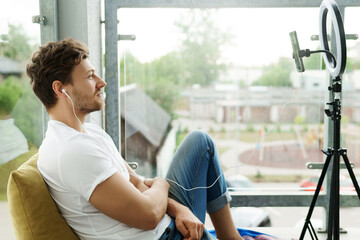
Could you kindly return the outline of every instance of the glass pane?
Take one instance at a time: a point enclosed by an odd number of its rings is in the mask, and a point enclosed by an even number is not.
[[[303,176],[309,174],[304,164],[308,161],[322,161],[322,155],[319,150],[322,145],[324,95],[326,87],[326,72],[320,69],[320,55],[304,60],[308,71],[302,74],[295,72],[289,35],[290,31],[297,30],[300,44],[307,48],[318,48],[318,42],[310,41],[310,35],[318,33],[318,27],[310,23],[317,22],[318,9],[190,9],[120,9],[119,14],[120,19],[119,30],[120,34],[136,34],[136,41],[119,41],[121,64],[121,86],[133,86],[145,96],[134,98],[138,101],[152,101],[151,105],[136,103],[128,96],[123,103],[127,111],[135,111],[129,104],[136,104],[136,111],[148,116],[143,122],[148,121],[154,112],[153,106],[159,107],[172,118],[172,128],[176,130],[179,137],[194,129],[202,129],[210,133],[217,143],[226,175],[246,174],[253,181],[300,181]],[[125,127],[126,136],[140,130]],[[305,22],[296,18],[305,14],[310,18]],[[258,16],[269,16],[266,21],[260,21]],[[148,21],[138,21],[138,16],[144,16]],[[283,18],[290,19],[285,24]],[[300,188],[295,184],[292,188]]]
[[[359,82],[360,70],[360,60],[359,56],[360,50],[360,40],[351,38],[346,41],[347,47],[347,61],[345,73],[343,79],[343,90],[342,95],[343,101],[342,106],[341,135],[341,146],[347,149],[347,155],[349,159],[349,162],[354,164],[353,172],[355,173],[357,183],[360,184],[360,129],[359,124],[360,120],[359,115],[360,111],[360,107],[357,103],[359,102],[359,92],[360,86]],[[360,21],[360,15],[359,17],[360,7],[353,7],[351,8],[346,8],[344,25],[346,34],[354,34],[359,35],[359,30],[356,26],[356,22]],[[347,169],[342,169],[340,173],[340,189],[343,194],[356,194],[352,180]],[[340,214],[341,218],[340,220],[342,225],[357,228],[359,226],[352,225],[348,220],[355,216],[355,214],[360,214],[360,208],[342,208]]]
[[[359,124],[360,120],[359,116],[360,110],[358,103],[360,85],[358,80],[360,75],[360,62],[359,58],[360,48],[360,39],[350,39],[346,41],[347,47],[347,63],[344,77],[343,78],[343,90],[342,94],[343,100],[341,128],[342,137],[341,146],[348,149],[347,150],[349,161],[355,165],[353,170],[357,178],[357,182],[360,183],[360,150],[359,152],[360,144]],[[358,7],[354,7],[350,8],[347,8],[345,12],[346,16],[344,21],[346,34],[359,34],[359,30],[356,26],[355,22],[360,20],[359,14],[360,8]],[[349,191],[354,191],[352,182],[346,169],[341,172],[344,180],[340,182],[340,184],[344,191],[351,190]]]
[[[5,239],[15,239],[6,196],[8,179],[11,171],[15,170],[37,152],[42,141],[43,133],[43,129],[42,116],[43,112],[41,104],[33,92],[30,85],[29,80],[25,72],[25,66],[32,53],[39,44],[40,40],[40,35],[39,26],[31,23],[31,16],[38,13],[38,5],[37,1],[18,1],[16,0],[9,3],[2,2],[0,9],[0,224],[0,228],[1,236]]]
[[[306,71],[302,73],[296,73],[289,33],[296,30],[301,49],[316,50],[320,48],[319,41],[310,39],[319,32],[317,8],[280,9],[119,9],[118,16],[120,21],[118,29],[120,34],[135,34],[136,41],[119,41],[122,97],[122,134],[123,156],[129,161],[138,161],[150,170],[139,170],[141,174],[151,177],[155,174],[164,176],[172,154],[186,134],[191,130],[202,129],[212,136],[219,150],[221,163],[228,181],[229,189],[242,192],[277,193],[295,193],[314,192],[321,171],[307,168],[306,163],[323,163],[324,155],[321,151],[324,147],[324,119],[325,98],[328,93],[328,75],[318,53],[303,59]],[[344,116],[342,122],[348,124],[351,137],[343,135],[342,143],[346,143],[346,147],[357,142],[357,125],[355,82],[350,80],[347,71],[344,77]],[[265,213],[272,218],[287,217],[286,208],[264,208]],[[164,127],[157,132],[161,139],[159,146],[152,142],[150,130],[155,130],[152,120]],[[275,226],[293,227],[301,218],[288,222],[274,220]],[[357,147],[353,145],[349,151],[349,159],[355,163],[359,160],[355,155]],[[135,113],[139,115],[140,124],[133,117]],[[142,124],[151,129],[141,129]],[[344,175],[344,181],[348,182],[348,176]],[[170,115],[171,123],[166,130]],[[354,190],[342,188],[348,192]]]

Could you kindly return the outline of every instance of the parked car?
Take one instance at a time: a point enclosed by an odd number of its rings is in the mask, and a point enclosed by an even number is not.
[[[314,176],[303,179],[300,183],[300,187],[303,188],[304,191],[315,191],[319,180],[319,177]],[[342,175],[340,175],[340,191],[355,191],[351,178],[346,177]],[[324,190],[323,189],[324,181],[323,184],[321,187],[320,191]]]
[[[266,210],[262,208],[250,207],[231,207],[230,209],[232,217],[236,227],[240,228],[253,227],[267,227],[271,226],[271,222],[269,214]],[[257,191],[250,179],[245,176],[241,175],[234,175],[226,178],[226,183],[228,190],[233,192],[236,191],[246,192],[253,191]]]
[[[229,191],[254,191],[255,189],[253,184],[250,179],[245,176],[241,175],[231,175],[233,176],[226,177],[226,184]]]
[[[316,177],[312,176],[314,177],[309,177],[302,180],[301,179],[300,186],[303,189],[301,190],[308,191],[315,191],[319,180],[319,177]],[[322,191],[323,190],[323,186],[321,186],[321,190],[319,191]]]

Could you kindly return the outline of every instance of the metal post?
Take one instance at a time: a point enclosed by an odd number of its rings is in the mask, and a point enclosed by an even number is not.
[[[119,95],[119,72],[118,53],[117,38],[118,40],[117,25],[117,9],[114,5],[112,1],[105,1],[105,69],[105,79],[107,83],[106,92],[106,103],[105,128],[106,132],[110,135],[116,146],[119,150],[121,149],[120,128],[120,119],[119,112],[120,114]]]
[[[329,120],[329,118],[325,116],[324,121],[324,134],[325,132],[324,141],[324,148],[334,147],[334,128],[335,130],[334,122]],[[326,198],[329,203],[331,201],[330,200],[332,196],[329,190],[329,188],[331,185],[331,178],[327,177],[325,184]],[[325,208],[325,217],[323,227],[325,228],[320,231],[322,232],[327,232],[329,219],[329,212],[328,205],[329,207],[328,203]],[[330,102],[333,97],[333,92],[326,89],[327,94],[325,103],[326,102]],[[335,54],[337,53],[336,41],[331,41],[331,52]],[[329,167],[327,171],[327,176],[331,176],[331,174],[333,170],[333,162],[335,161],[331,161]],[[344,17],[345,7],[342,5],[338,5],[342,16],[344,21]],[[328,80],[328,86],[333,86],[333,79],[329,73]],[[331,28],[331,38],[329,39],[335,39],[335,33],[333,28]],[[325,156],[324,159],[325,161]]]
[[[41,44],[43,44],[49,41],[54,41],[58,40],[58,27],[57,4],[57,0],[39,0],[39,6],[40,14],[39,19],[43,20],[38,22],[33,20],[37,19],[36,18],[36,16],[32,18],[34,23],[40,23]],[[47,128],[47,124],[49,120],[49,117],[47,112],[44,106],[42,104],[42,118],[43,132],[43,136],[44,138]]]

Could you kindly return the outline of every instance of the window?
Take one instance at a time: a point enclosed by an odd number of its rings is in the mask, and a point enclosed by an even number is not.
[[[43,137],[44,121],[43,120],[45,111],[37,98],[32,91],[28,78],[25,72],[25,64],[40,41],[40,34],[38,28],[28,21],[38,5],[33,1],[22,2],[23,8],[17,8],[18,4],[13,2],[9,5],[3,2],[1,8],[7,12],[1,12],[0,39],[0,213],[1,231],[3,236],[7,239],[15,239],[10,214],[8,208],[6,192],[8,179],[11,171],[15,170],[37,152]],[[22,10],[28,11],[23,13]]]
[[[327,94],[327,75],[320,63],[320,55],[315,55],[305,60],[306,73],[298,74],[295,70],[289,36],[290,31],[297,31],[301,48],[318,49],[319,41],[311,41],[310,36],[318,34],[318,8],[234,8],[204,9],[142,8],[141,4],[136,8],[119,8],[118,13],[119,22],[118,34],[135,34],[136,41],[120,41],[118,45],[120,66],[120,86],[122,121],[122,155],[129,160],[142,160],[151,169],[142,173],[148,176],[155,173],[155,164],[134,155],[144,152],[143,142],[138,141],[138,145],[128,137],[140,132],[125,115],[134,111],[134,103],[144,117],[143,121],[148,124],[154,116],[153,106],[157,105],[171,117],[171,124],[164,137],[161,147],[156,151],[157,173],[164,174],[162,164],[167,165],[159,157],[168,139],[180,139],[191,129],[202,129],[211,134],[217,144],[226,176],[237,175],[244,175],[254,182],[255,189],[244,189],[254,195],[254,190],[263,197],[244,197],[243,191],[237,204],[243,206],[247,204],[267,206],[302,206],[305,218],[310,197],[301,196],[314,190],[301,183],[311,182],[308,178],[317,178],[321,170],[311,170],[306,167],[307,162],[323,163],[324,155],[320,150],[325,146],[327,133],[324,126],[327,117],[324,116],[325,98]],[[357,126],[356,109],[346,104],[357,100],[347,100],[351,96],[356,96],[356,82],[347,71],[343,81],[344,91],[343,98],[343,128]],[[272,225],[292,227],[302,221],[301,216],[291,221],[287,218],[289,209],[273,208],[269,210],[274,219]],[[349,160],[356,164],[357,158],[355,152],[348,150]],[[322,217],[323,211],[320,207],[315,214],[324,224]],[[353,209],[343,208],[343,215],[353,214]],[[343,144],[353,138],[343,133]],[[342,170],[344,182],[349,180],[346,170]],[[132,90],[141,92],[141,96],[133,98]],[[341,222],[348,227],[353,225],[345,220]],[[148,102],[137,105],[133,102]],[[290,211],[298,212],[297,207]],[[356,46],[357,39],[351,45]],[[284,193],[293,195],[284,197]],[[353,93],[346,94],[346,89]],[[348,110],[351,117],[347,116]]]

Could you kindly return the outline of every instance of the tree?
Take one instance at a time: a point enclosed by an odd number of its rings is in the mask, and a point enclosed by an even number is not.
[[[321,62],[324,67],[324,62],[323,62],[321,54],[313,54],[309,57],[304,59],[304,64],[305,70],[321,70],[320,65]]]
[[[315,54],[310,55],[310,57],[306,58],[304,58],[304,64],[305,70],[324,70],[326,69],[325,62],[324,62],[322,54],[319,53]],[[347,57],[346,61],[346,70],[349,71],[360,69],[360,61],[356,59],[349,57]],[[318,46],[317,50],[321,49]],[[321,67],[320,69],[320,65],[321,63]]]
[[[149,63],[141,63],[130,53],[127,54],[125,58],[123,57],[120,62],[120,84],[123,86],[135,83],[166,111],[172,115],[173,113],[173,104],[179,94],[178,87],[182,81],[183,71],[179,54],[175,52],[171,52]]]
[[[348,56],[346,64],[346,71],[348,71],[359,70],[360,68],[360,61],[358,59],[350,58]]]
[[[183,36],[183,39],[180,51],[185,69],[184,75],[186,84],[191,85],[196,83],[202,85],[209,85],[218,79],[220,72],[226,70],[226,65],[221,62],[221,52],[231,41],[233,37],[232,35],[216,26],[214,18],[216,11],[207,9],[194,9],[190,10],[178,20],[175,23]]]
[[[23,25],[15,25],[9,24],[9,32],[8,34],[6,43],[2,43],[0,46],[0,55],[5,56],[14,60],[19,61],[21,62],[29,59],[31,55],[34,48],[34,47],[30,45],[30,39],[26,34],[22,26]]]
[[[186,85],[184,73],[186,71],[184,61],[182,57],[181,53],[175,52],[171,52],[155,60],[148,64],[149,69],[152,69],[152,75],[154,78],[158,77],[165,78],[171,83],[176,84],[174,85],[184,86]]]
[[[144,78],[144,65],[138,61],[138,59],[129,52],[129,53],[124,54],[120,61],[120,87],[128,85],[132,83],[136,83]]]
[[[293,68],[293,62],[291,59],[285,58],[280,58],[278,62],[275,64],[270,65],[266,67],[265,66],[264,72],[260,78],[255,81],[252,85],[271,86],[277,86],[288,87],[292,86],[291,80],[290,79],[290,75]]]
[[[42,121],[42,114],[44,114],[42,111],[41,103],[35,95],[32,90],[29,84],[25,84],[23,91],[22,96],[17,103],[12,113],[15,123],[22,132],[28,141],[34,143],[38,148],[42,141],[43,133],[42,135],[43,128]]]
[[[216,26],[214,20],[215,11],[211,10],[188,10],[179,20],[175,21],[175,25],[179,30],[183,37],[181,45],[177,51],[170,52],[148,63],[140,63],[131,53],[127,53],[120,61],[120,85],[123,86],[131,83],[135,83],[151,97],[156,102],[171,115],[173,114],[173,106],[179,95],[179,88],[197,83],[203,85],[209,85],[218,79],[220,72],[226,69],[226,64],[220,63],[222,50],[230,41],[233,37]]]
[[[13,76],[11,76],[7,78],[0,84],[0,119],[10,116],[17,102],[21,96],[22,95],[23,87],[19,79]]]
[[[12,76],[8,77],[13,83],[16,82],[16,87],[12,86],[10,93],[11,98],[5,99],[10,108],[13,108],[11,114],[14,119],[15,123],[23,133],[29,142],[31,142],[39,146],[42,140],[42,111],[41,104],[33,92],[29,83],[29,80],[23,72],[21,79]],[[9,31],[6,43],[0,43],[0,55],[10,58],[17,61],[23,62],[29,59],[35,47],[30,44],[30,39],[26,34],[22,26],[20,25],[13,25],[9,24]],[[4,106],[7,104],[0,104]],[[21,85],[21,91],[19,90]],[[1,94],[4,96],[7,94]]]

